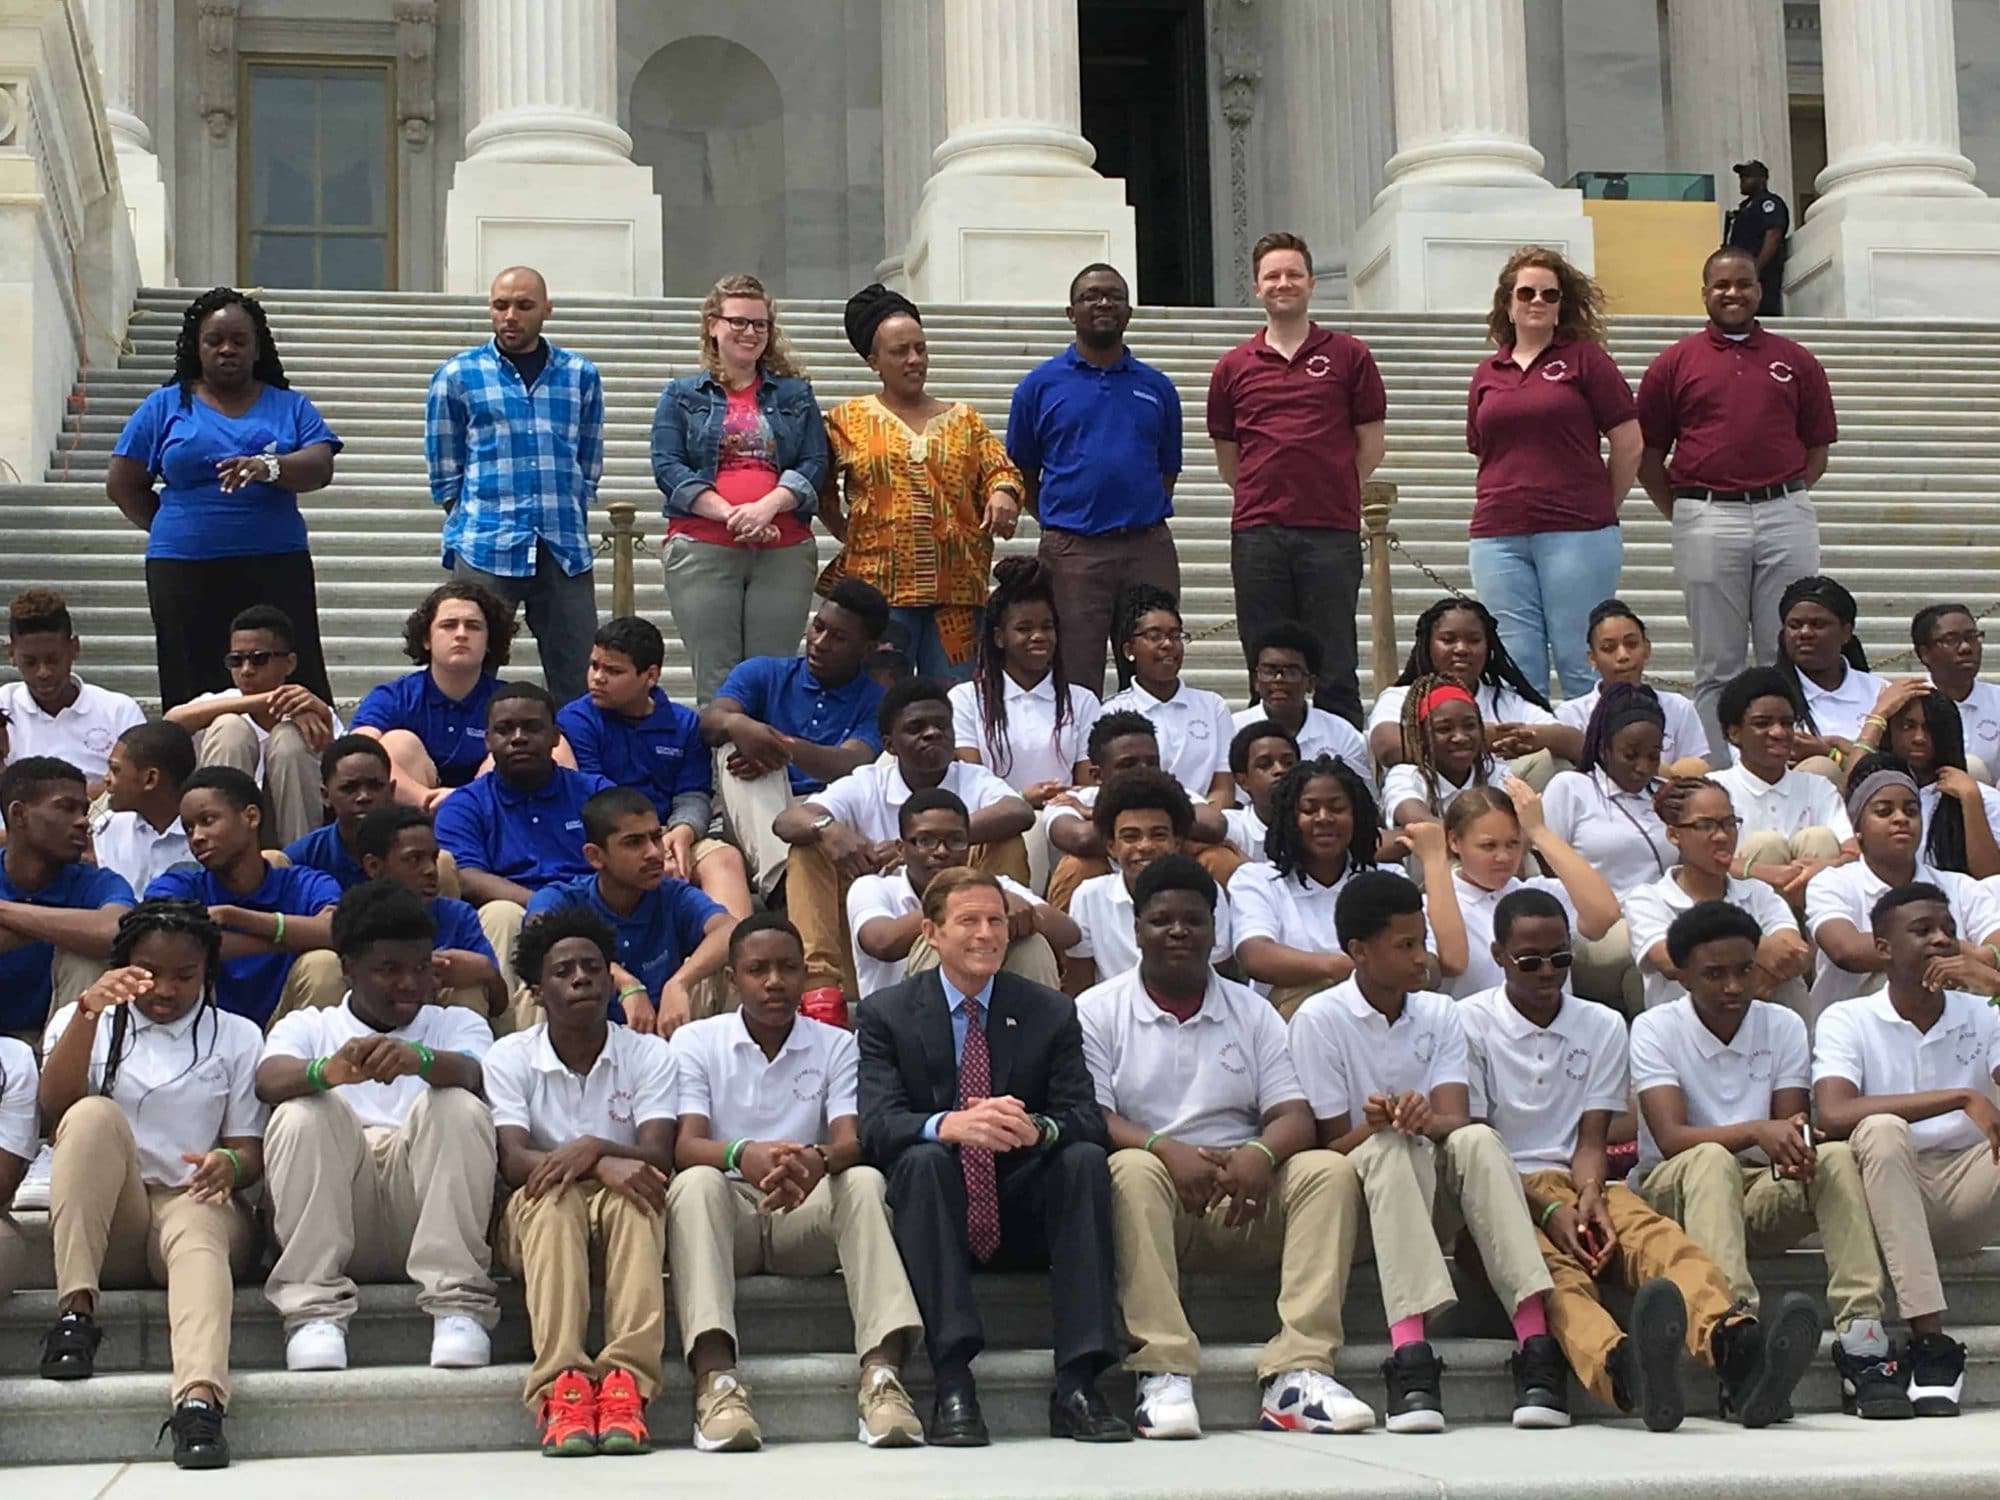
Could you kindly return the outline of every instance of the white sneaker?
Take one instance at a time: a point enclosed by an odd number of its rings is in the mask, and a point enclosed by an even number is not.
[[[47,1210],[50,1205],[50,1187],[53,1155],[51,1146],[44,1142],[30,1164],[13,1197],[12,1206],[20,1211]]]
[[[475,1368],[487,1366],[491,1359],[491,1342],[488,1333],[477,1320],[468,1315],[440,1315],[434,1319],[434,1333],[430,1359],[431,1366],[438,1368]]]
[[[1176,1374],[1147,1374],[1139,1376],[1134,1425],[1139,1437],[1154,1439],[1192,1439],[1203,1435],[1190,1377]]]
[[[286,1347],[286,1369],[296,1372],[345,1370],[348,1363],[345,1330],[340,1324],[326,1320],[314,1320],[301,1325],[289,1334]]]
[[[1320,1434],[1344,1434],[1365,1431],[1375,1423],[1375,1412],[1346,1386],[1326,1373],[1300,1368],[1280,1375],[1268,1382],[1262,1401],[1259,1426],[1267,1430],[1293,1431]]]

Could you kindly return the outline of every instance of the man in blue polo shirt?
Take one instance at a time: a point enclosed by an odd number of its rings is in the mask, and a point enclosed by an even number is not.
[[[611,1006],[612,1017],[635,1029],[667,1037],[692,1015],[713,1013],[719,1000],[713,980],[727,960],[728,940],[738,920],[692,885],[667,875],[663,829],[650,801],[634,788],[618,787],[594,795],[583,808],[587,840],[584,850],[595,874],[541,889],[527,906],[530,914],[576,905],[589,906],[616,929],[619,958],[618,990]]]
[[[257,782],[239,769],[218,766],[199,768],[183,786],[181,817],[197,867],[177,867],[156,878],[144,894],[146,898],[192,901],[205,905],[224,931],[225,954],[216,988],[217,1004],[266,1028],[293,1009],[337,1007],[347,989],[331,946],[331,917],[342,892],[328,874],[298,866],[273,867],[263,858],[259,838],[263,813]]]
[[[379,807],[359,819],[352,843],[366,880],[389,880],[410,889],[425,900],[436,925],[432,965],[439,987],[439,1003],[464,1005],[487,1016],[498,1035],[511,1028],[507,1023],[514,992],[510,953],[504,963],[490,945],[474,908],[464,901],[440,894],[440,853],[428,815],[415,808],[391,804]]]
[[[332,877],[342,892],[367,879],[355,846],[356,828],[365,814],[390,800],[391,761],[379,740],[357,734],[339,737],[327,745],[320,757],[321,791],[325,808],[334,814],[334,819],[286,845],[283,852],[294,865],[317,870]]]
[[[782,877],[790,846],[771,831],[775,818],[793,803],[880,756],[882,746],[876,718],[884,687],[864,669],[889,624],[889,607],[879,589],[851,577],[834,584],[807,626],[805,654],[799,658],[753,657],[735,667],[700,717],[702,738],[716,755],[715,781],[726,836],[744,853],[750,881],[767,900]]]
[[[1178,559],[1167,523],[1182,459],[1182,410],[1179,394],[1165,374],[1131,356],[1123,339],[1131,314],[1128,285],[1117,269],[1101,263],[1085,267],[1072,282],[1067,313],[1076,335],[1070,348],[1027,373],[1014,392],[1006,432],[1006,449],[1027,482],[1026,505],[1041,527],[1039,558],[1054,576],[1063,616],[1059,642],[1069,683],[1101,694],[1115,598],[1126,583],[1148,583],[1180,594]]]
[[[89,800],[84,772],[67,761],[45,755],[19,758],[0,773],[0,817],[4,817],[7,840],[0,867],[0,1033],[15,1035],[38,1050],[41,1031],[55,1010],[73,1000],[102,973],[119,917],[136,901],[128,883],[116,873],[82,861],[89,844]]]

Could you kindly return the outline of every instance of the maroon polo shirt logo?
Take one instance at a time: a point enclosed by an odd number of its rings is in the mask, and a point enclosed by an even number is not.
[[[1314,354],[1307,359],[1304,365],[1305,372],[1312,378],[1321,379],[1330,374],[1332,369],[1332,361],[1324,354]]]
[[[1769,372],[1773,379],[1780,383],[1790,383],[1794,378],[1794,372],[1790,364],[1782,360],[1773,360],[1769,366]]]
[[[1551,361],[1542,368],[1541,376],[1544,380],[1552,383],[1561,381],[1568,372],[1568,366],[1565,360],[1557,359]]]

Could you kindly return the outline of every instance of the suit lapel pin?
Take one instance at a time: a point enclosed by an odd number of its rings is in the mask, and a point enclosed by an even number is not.
[[[1005,1019],[1005,1025],[1010,1028],[1017,1025],[1017,1018],[1010,1016]]]

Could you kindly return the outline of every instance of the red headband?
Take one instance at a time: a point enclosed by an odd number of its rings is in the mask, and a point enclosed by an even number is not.
[[[1454,683],[1442,683],[1432,688],[1419,702],[1418,715],[1420,721],[1427,719],[1439,705],[1450,702],[1463,702],[1477,708],[1476,699],[1462,687]]]

